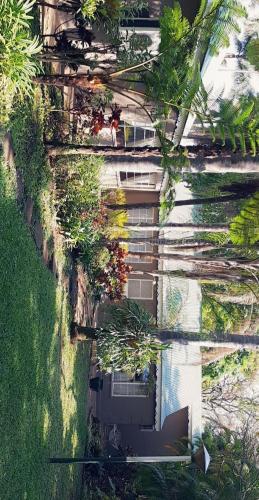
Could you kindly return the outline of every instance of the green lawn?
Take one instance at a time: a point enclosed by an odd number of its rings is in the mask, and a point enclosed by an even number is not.
[[[9,172],[0,162],[0,333],[1,337],[0,366],[1,379],[0,386],[0,439],[1,447],[0,470],[0,497],[4,500],[16,500],[65,499],[78,498],[77,489],[80,485],[80,466],[61,466],[48,464],[48,457],[78,455],[83,452],[86,438],[86,407],[88,360],[87,346],[72,347],[69,342],[68,329],[70,314],[67,296],[61,284],[56,282],[50,272],[45,268],[37,252],[28,228],[17,208]]]

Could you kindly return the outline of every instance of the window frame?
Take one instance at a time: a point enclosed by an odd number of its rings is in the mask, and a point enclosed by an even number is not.
[[[137,381],[123,380],[125,381],[114,380],[115,376],[116,376],[116,372],[112,373],[111,388],[111,396],[114,397],[130,397],[145,398],[149,396],[148,389],[148,381]],[[124,386],[130,385],[131,387],[136,386],[140,387],[139,386],[143,387],[143,385],[146,389],[146,393],[140,394],[115,394],[114,391],[114,386],[116,386],[117,385],[126,385]],[[125,375],[126,377],[126,374],[122,374]]]
[[[149,279],[133,278],[129,278],[126,285],[126,293],[128,298],[136,300],[153,300],[154,298],[154,285],[153,280]],[[129,296],[128,293],[128,289],[129,281],[139,281],[140,283],[144,282],[148,282],[151,283],[152,297],[144,297],[140,296],[140,297]],[[140,285],[140,295],[141,293],[141,283]]]

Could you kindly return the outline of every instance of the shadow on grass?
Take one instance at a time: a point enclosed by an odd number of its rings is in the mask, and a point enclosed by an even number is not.
[[[0,436],[1,447],[0,470],[0,491],[6,500],[23,499],[64,499],[76,498],[72,493],[77,472],[62,466],[55,466],[48,464],[48,457],[53,456],[68,456],[84,449],[85,445],[86,399],[86,384],[84,374],[87,370],[86,348],[74,353],[74,369],[75,379],[70,382],[72,395],[75,401],[75,411],[67,414],[66,418],[69,424],[64,428],[65,415],[62,398],[62,382],[60,362],[60,347],[61,339],[57,331],[67,328],[68,314],[62,319],[64,309],[67,305],[60,293],[61,303],[57,301],[57,284],[51,274],[43,265],[27,228],[11,196],[5,196],[5,190],[1,188],[1,175],[0,177],[0,338],[1,342],[0,361],[1,378],[0,389]]]

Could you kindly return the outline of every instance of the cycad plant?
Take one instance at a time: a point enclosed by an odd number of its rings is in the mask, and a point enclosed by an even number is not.
[[[233,243],[240,245],[251,245],[256,244],[259,240],[259,190],[256,194],[244,203],[240,212],[233,220],[230,226],[230,237]]]
[[[6,122],[11,110],[13,100],[15,96],[22,98],[32,92],[32,79],[40,69],[39,63],[36,60],[35,55],[42,49],[37,36],[31,37],[30,28],[30,21],[32,17],[30,13],[33,7],[34,1],[26,0],[2,0],[0,6],[0,121],[2,124]]]
[[[231,34],[236,34],[240,32],[239,19],[247,16],[247,12],[241,1],[235,0],[214,0],[210,3],[209,10],[211,15],[207,17],[203,27],[204,31],[203,32],[205,37],[209,35],[209,51],[211,55],[217,54],[221,48],[229,47],[229,38]]]
[[[193,100],[192,107],[193,111],[196,115],[198,120],[204,131],[209,130],[213,141],[221,140],[223,146],[230,141],[233,152],[240,148],[244,156],[249,148],[252,155],[255,156],[259,146],[259,101],[258,96],[254,96],[250,95],[242,97],[237,101],[219,98],[216,103],[216,110],[210,110],[208,106],[209,94],[201,83],[199,91]]]

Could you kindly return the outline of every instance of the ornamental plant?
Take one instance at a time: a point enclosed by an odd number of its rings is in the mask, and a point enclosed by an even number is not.
[[[124,263],[127,256],[127,251],[123,248],[116,242],[111,242],[107,244],[107,249],[109,253],[109,259],[104,268],[96,277],[99,284],[102,288],[104,293],[108,295],[111,300],[121,300],[123,296],[125,285],[128,279],[128,276],[132,268],[128,264]]]
[[[97,348],[97,356],[99,367],[102,371],[109,373],[116,371],[122,371],[132,375],[143,373],[143,372],[150,364],[158,362],[160,352],[168,348],[169,344],[162,344],[156,336],[154,326],[155,320],[146,310],[130,299],[126,299],[119,305],[114,305],[110,307],[110,317],[107,321],[104,328],[95,329],[90,327],[82,327],[76,324],[72,324],[72,344],[78,340],[95,340]]]
[[[32,37],[30,29],[31,13],[34,4],[34,0],[1,0],[0,5],[0,122],[3,124],[7,122],[12,108],[12,104],[15,97],[22,98],[25,96],[29,96],[33,93],[32,79],[41,68],[35,57],[41,50],[41,45],[37,36]]]

